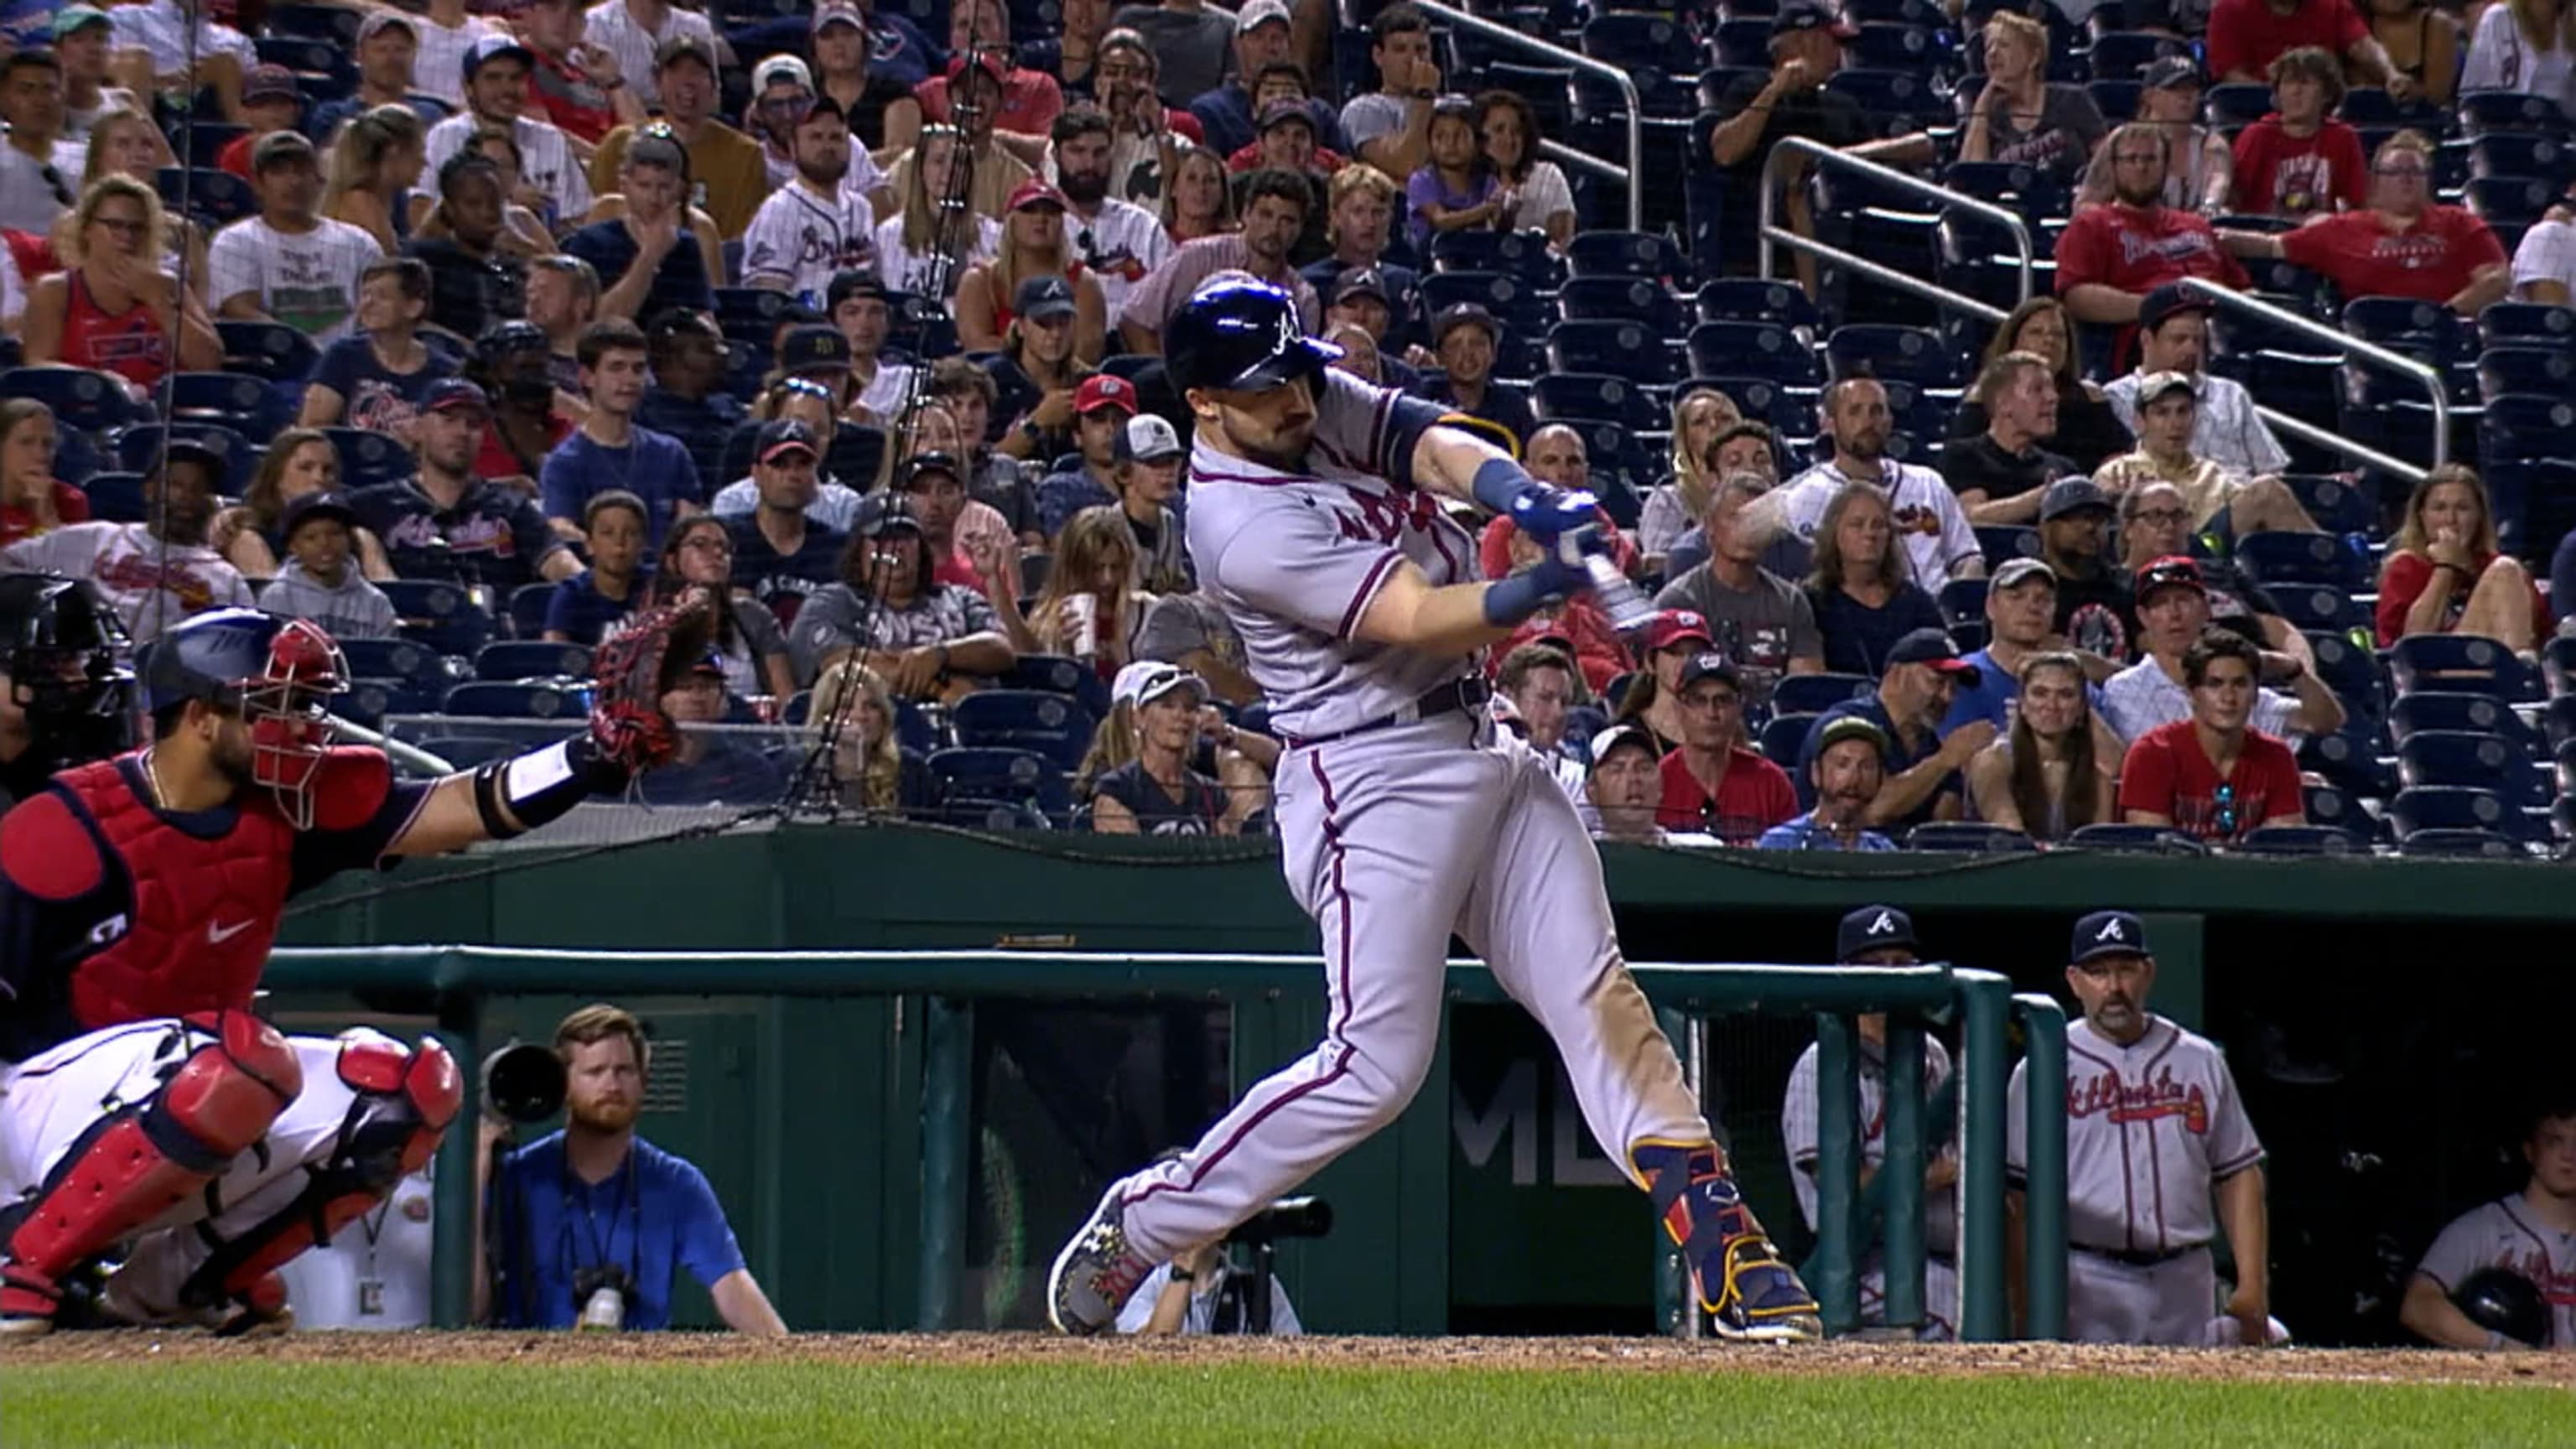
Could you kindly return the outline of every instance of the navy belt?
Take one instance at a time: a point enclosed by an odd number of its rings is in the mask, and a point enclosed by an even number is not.
[[[2205,1251],[2208,1244],[2200,1243],[2163,1251],[2114,1250],[2079,1244],[2070,1245],[2076,1251],[2132,1267],[2155,1267]]]
[[[1483,677],[1471,673],[1425,693],[1411,704],[1390,713],[1338,731],[1308,736],[1282,736],[1289,748],[1298,749],[1321,745],[1388,727],[1419,722],[1481,707],[1491,698],[1491,691]]]

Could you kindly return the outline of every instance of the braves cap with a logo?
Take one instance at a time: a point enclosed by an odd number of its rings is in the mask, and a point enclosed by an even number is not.
[[[2135,914],[2118,910],[2105,910],[2087,914],[2075,924],[2072,941],[2072,960],[2077,964],[2108,955],[2149,955],[2142,922]]]
[[[1899,908],[1882,905],[1871,905],[1852,910],[1841,919],[1837,939],[1837,961],[1848,963],[1871,951],[1894,948],[1917,949],[1918,943],[1910,914]]]

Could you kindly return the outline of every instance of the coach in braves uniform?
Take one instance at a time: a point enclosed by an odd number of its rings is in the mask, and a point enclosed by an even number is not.
[[[313,624],[228,608],[184,620],[146,651],[140,671],[154,735],[145,749],[67,770],[0,821],[0,1335],[38,1334],[52,1327],[75,1277],[121,1243],[134,1246],[98,1294],[104,1315],[130,1324],[199,1323],[234,1332],[286,1321],[280,1265],[376,1207],[402,1176],[425,1163],[460,1102],[458,1069],[435,1042],[408,1046],[371,1031],[290,1041],[249,1011],[286,899],[338,872],[512,835],[563,815],[595,789],[621,789],[632,768],[668,757],[670,725],[624,698],[603,705],[587,735],[433,782],[398,781],[378,750],[327,747],[326,699],[348,687],[339,648]]]
[[[2533,1346],[2576,1352],[2576,1097],[2563,1095],[2533,1110],[2522,1150],[2531,1172],[2524,1190],[2467,1211],[2444,1228],[2416,1266],[2401,1307],[2401,1323],[2435,1344],[2472,1349],[2515,1347],[2503,1332],[2478,1325],[2452,1299],[2480,1269],[2500,1269],[2527,1279],[2548,1311],[2548,1337]]]
[[[1449,938],[1459,934],[1556,1040],[1584,1118],[1683,1249],[1720,1336],[1797,1341],[1817,1336],[1816,1304],[1746,1207],[1677,1059],[1618,950],[1597,854],[1546,762],[1493,723],[1476,657],[1540,610],[1591,587],[1586,556],[1603,551],[1593,497],[1545,485],[1437,409],[1328,367],[1340,350],[1304,336],[1291,294],[1236,272],[1202,286],[1161,329],[1171,382],[1195,418],[1187,541],[1200,585],[1235,625],[1286,748],[1275,791],[1288,886],[1321,927],[1328,1001],[1326,1036],[1311,1054],[1257,1085],[1190,1151],[1114,1182],[1050,1271],[1049,1317],[1066,1332],[1100,1333],[1153,1269],[1224,1233],[1396,1117],[1420,1086],[1438,1048]],[[1447,516],[1443,499],[1471,500],[1511,519],[1543,552],[1535,566],[1496,582],[1480,579],[1474,539]]]
[[[2068,1030],[2068,1338],[2077,1341],[2170,1345],[2285,1343],[2288,1331],[2268,1313],[2268,1227],[2261,1148],[2219,1048],[2145,1008],[2156,972],[2140,920],[2133,914],[2112,909],[2087,915],[2076,924],[2066,978],[2084,1013]],[[2026,1061],[2011,1077],[2008,1176],[2017,1217],[2026,1181]],[[2220,1313],[2214,1261],[2208,1245],[2222,1223],[2236,1262],[2239,1282]]]
[[[1957,1177],[1957,1158],[1946,1150],[1931,1160],[1925,1173],[1926,1321],[1919,1335],[1928,1341],[1954,1338],[1959,1286],[1955,1263],[1957,1220],[1953,1190]],[[1811,1044],[1792,1067],[1781,1116],[1784,1146],[1793,1169],[1792,1186],[1811,1232],[1818,1223],[1819,1099],[1819,1047]],[[1920,960],[1914,926],[1907,911],[1875,904],[1847,913],[1838,927],[1836,960],[1843,965],[1914,965]],[[1861,1183],[1866,1184],[1883,1164],[1886,1151],[1886,1015],[1882,1012],[1859,1016],[1858,1109],[1862,1127]],[[1875,1243],[1859,1261],[1861,1322],[1885,1323],[1885,1272],[1883,1252]],[[1926,1035],[1922,1087],[1928,1096],[1948,1077],[1952,1063],[1942,1042]]]

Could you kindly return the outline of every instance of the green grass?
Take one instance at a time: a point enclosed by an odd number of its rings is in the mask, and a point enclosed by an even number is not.
[[[2026,1449],[2033,1445],[2564,1445],[2576,1441],[2576,1413],[2563,1390],[2442,1385],[2246,1382],[2185,1378],[1839,1376],[1732,1373],[1714,1356],[1707,1374],[1610,1370],[1389,1367],[1177,1362],[968,1364],[700,1362],[567,1364],[197,1361],[8,1364],[0,1354],[0,1442],[17,1449],[64,1445],[285,1446],[422,1449],[448,1445],[601,1446],[611,1449],[777,1445],[1228,1447],[1234,1449],[1626,1444],[1749,1449],[1753,1446]]]

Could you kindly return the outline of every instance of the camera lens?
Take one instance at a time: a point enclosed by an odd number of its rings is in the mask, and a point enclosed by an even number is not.
[[[524,1124],[544,1121],[561,1110],[568,1085],[563,1065],[550,1049],[530,1043],[512,1043],[493,1052],[484,1062],[482,1073],[483,1097],[487,1110],[505,1119]]]

